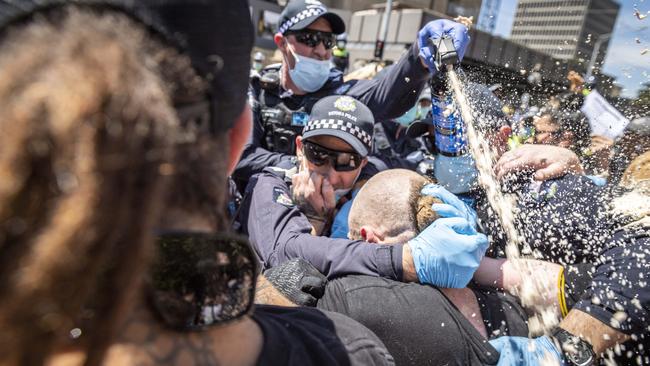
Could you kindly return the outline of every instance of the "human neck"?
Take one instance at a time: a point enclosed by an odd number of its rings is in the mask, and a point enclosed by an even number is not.
[[[473,291],[468,288],[440,288],[441,292],[446,296],[448,300],[454,304],[459,311],[472,325],[483,337],[487,338],[487,331],[481,314],[479,305],[475,295],[474,295]]]

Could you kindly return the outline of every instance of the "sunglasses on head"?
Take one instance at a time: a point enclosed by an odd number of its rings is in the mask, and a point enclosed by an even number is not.
[[[312,30],[308,29],[303,30],[291,31],[286,32],[287,35],[294,35],[297,41],[310,47],[316,47],[321,41],[326,49],[332,49],[336,43],[336,37],[333,33],[329,32],[325,32]]]
[[[353,171],[360,167],[363,158],[358,153],[336,151],[329,149],[310,141],[303,141],[303,151],[307,160],[317,166],[322,166],[329,163],[337,171]]]
[[[159,233],[157,240],[157,255],[150,272],[147,291],[147,298],[154,313],[161,322],[173,329],[183,331],[201,330],[207,327],[224,324],[242,317],[251,312],[254,301],[257,270],[257,261],[246,239],[235,235],[188,232]]]

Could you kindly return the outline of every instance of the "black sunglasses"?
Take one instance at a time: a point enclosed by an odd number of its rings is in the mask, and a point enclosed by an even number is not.
[[[307,29],[302,30],[292,31],[285,32],[288,35],[293,34],[297,41],[310,47],[316,47],[321,41],[326,49],[332,49],[336,43],[336,35],[330,32],[325,32]]]
[[[310,141],[303,141],[303,152],[308,161],[317,166],[321,166],[330,163],[335,171],[351,171],[355,170],[361,166],[362,156],[356,153],[336,151],[329,149]]]
[[[214,234],[191,232],[172,232],[159,234],[157,241],[157,256],[151,269],[147,297],[154,313],[167,326],[175,330],[188,331],[200,330],[209,326],[223,324],[239,318],[251,312],[254,301],[257,270],[257,261],[246,239],[238,236],[223,234]]]

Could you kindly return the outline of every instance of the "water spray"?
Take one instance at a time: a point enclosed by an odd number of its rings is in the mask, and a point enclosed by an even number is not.
[[[428,44],[432,51],[437,68],[446,75],[446,82],[456,103],[456,110],[460,112],[460,118],[452,119],[457,126],[440,128],[436,124],[436,139],[440,130],[449,132],[443,137],[449,141],[454,141],[457,154],[469,152],[473,156],[478,172],[478,182],[485,191],[489,203],[495,213],[506,235],[507,244],[506,249],[506,256],[512,262],[513,266],[521,275],[526,286],[517,289],[522,304],[535,311],[536,317],[530,321],[529,327],[531,335],[548,331],[557,325],[558,321],[556,310],[552,307],[537,304],[537,299],[540,294],[546,294],[550,290],[548,284],[533,276],[533,268],[529,261],[518,260],[520,256],[519,248],[523,248],[528,254],[530,250],[515,226],[515,216],[517,208],[515,197],[501,192],[499,183],[493,170],[496,155],[486,139],[479,136],[474,126],[474,114],[465,94],[463,85],[456,70],[460,65],[460,60],[452,38],[448,36],[434,39],[429,39]],[[432,83],[432,97],[436,94]]]

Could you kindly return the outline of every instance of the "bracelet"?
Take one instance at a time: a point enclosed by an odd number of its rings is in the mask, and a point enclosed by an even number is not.
[[[568,313],[568,309],[566,304],[565,289],[565,284],[564,267],[562,267],[559,274],[558,279],[558,301],[562,318],[566,317]]]

